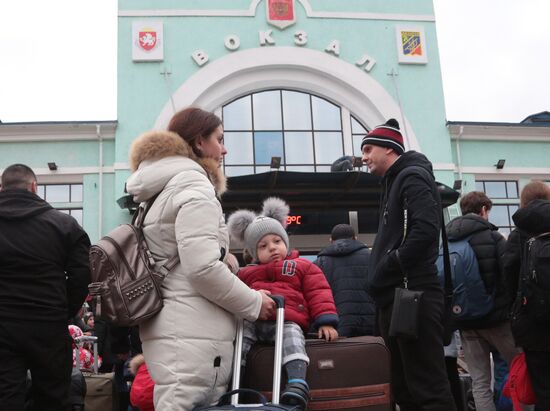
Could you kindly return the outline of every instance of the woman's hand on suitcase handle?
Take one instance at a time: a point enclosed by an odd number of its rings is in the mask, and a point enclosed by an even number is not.
[[[333,327],[329,325],[327,325],[319,327],[318,334],[318,338],[321,339],[323,338],[327,341],[333,341],[337,339],[338,338],[338,334],[337,330]]]
[[[271,293],[267,290],[258,290],[261,294],[262,298],[262,303],[260,313],[258,317],[259,320],[268,320],[273,317],[276,310],[276,305],[274,301],[269,296]]]

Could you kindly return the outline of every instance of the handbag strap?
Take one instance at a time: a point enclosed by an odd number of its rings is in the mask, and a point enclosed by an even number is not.
[[[407,200],[405,197],[403,205],[403,219],[404,223],[403,230],[403,237],[400,247],[405,242],[406,234],[407,236],[408,224],[408,207]],[[397,259],[403,274],[403,285],[405,289],[408,289],[408,276],[406,271],[402,265],[399,257]],[[398,252],[396,249],[396,253],[398,254]]]
[[[140,229],[142,228],[145,217],[158,197],[162,191],[150,198],[147,202],[140,204],[136,212],[133,217],[132,221],[132,225]],[[158,273],[162,276],[158,279],[161,283],[165,278],[179,262],[179,255],[176,251],[176,254],[170,258],[169,258],[167,262],[158,268]],[[156,262],[149,253],[149,257],[152,261],[153,265]]]

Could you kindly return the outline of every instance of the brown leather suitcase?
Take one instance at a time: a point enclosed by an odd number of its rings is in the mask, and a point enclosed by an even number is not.
[[[306,348],[310,361],[307,373],[307,381],[310,387],[311,400],[306,408],[310,411],[330,410],[349,411],[387,411],[392,410],[390,391],[390,354],[381,337],[364,336],[364,337],[341,338],[334,342],[326,342],[322,340],[306,340]],[[273,360],[273,346],[265,345],[255,345],[249,352],[242,386],[260,391],[269,398],[271,389],[271,380]]]

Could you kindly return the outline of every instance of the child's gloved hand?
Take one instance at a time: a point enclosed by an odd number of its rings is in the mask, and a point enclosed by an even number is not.
[[[318,331],[318,337],[319,339],[323,338],[327,341],[333,341],[337,339],[338,338],[338,334],[337,330],[333,327],[329,325],[324,325],[326,326],[321,326]]]

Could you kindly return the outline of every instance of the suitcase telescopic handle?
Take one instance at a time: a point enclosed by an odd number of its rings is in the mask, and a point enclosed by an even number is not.
[[[285,301],[283,296],[277,295],[270,295],[277,307],[276,326],[275,344],[272,399],[272,404],[279,404],[281,378],[282,356],[283,335],[284,323],[284,311]],[[237,325],[237,332],[235,342],[235,347],[233,367],[233,376],[232,389],[231,399],[231,405],[239,405],[239,395],[242,354],[243,339],[244,329],[243,320],[239,318]]]
[[[277,295],[270,296],[275,302],[277,306],[276,328],[274,356],[273,377],[272,400],[272,404],[279,405],[281,380],[283,336],[284,324],[284,316],[285,301],[283,296]]]
[[[271,295],[270,297],[273,299],[276,304],[277,308],[278,309],[283,308],[284,310],[285,305],[285,301],[283,296],[277,295]]]

